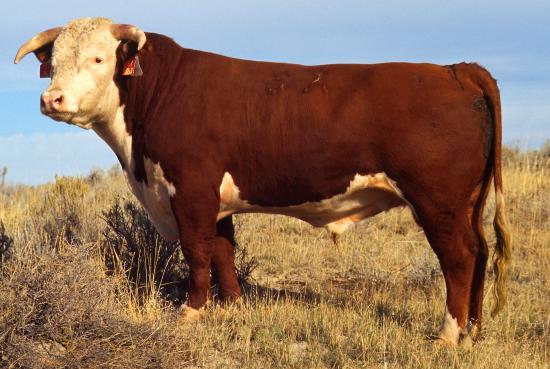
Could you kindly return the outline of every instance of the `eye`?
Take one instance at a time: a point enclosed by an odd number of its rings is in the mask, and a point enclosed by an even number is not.
[[[103,61],[103,59],[99,57],[96,57],[95,59],[95,63],[98,64],[102,63]]]

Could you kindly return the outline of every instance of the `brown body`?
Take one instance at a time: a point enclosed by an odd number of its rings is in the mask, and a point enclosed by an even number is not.
[[[488,251],[482,229],[482,212],[493,174],[497,193],[497,310],[504,300],[503,278],[509,251],[500,175],[501,120],[498,87],[488,72],[476,64],[441,66],[430,64],[390,63],[367,65],[332,65],[314,66],[246,61],[183,48],[165,36],[147,33],[145,46],[137,52],[143,73],[141,77],[126,77],[119,75],[123,62],[134,54],[119,47],[115,79],[123,108],[126,133],[131,137],[131,160],[118,157],[134,183],[132,189],[152,187],[151,163],[162,168],[159,177],[170,186],[170,207],[192,275],[188,306],[200,309],[208,300],[211,264],[217,268],[221,297],[230,298],[240,295],[233,260],[234,239],[231,214],[242,211],[280,213],[297,216],[315,225],[336,224],[343,220],[357,221],[392,207],[409,205],[440,261],[447,288],[447,313],[440,338],[454,343],[481,324],[483,289]],[[362,197],[346,197],[347,202],[370,200],[358,208],[347,207],[334,214],[326,210],[328,201],[349,192],[355,176],[371,179],[371,185],[362,188]],[[325,208],[310,215],[311,206],[320,208],[320,203]]]

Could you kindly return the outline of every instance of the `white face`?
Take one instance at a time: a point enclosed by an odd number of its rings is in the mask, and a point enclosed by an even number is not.
[[[56,120],[74,124],[83,128],[92,128],[94,124],[110,120],[114,115],[119,103],[118,89],[114,81],[115,68],[117,63],[116,50],[120,42],[114,38],[109,29],[111,22],[107,20],[91,19],[80,19],[67,25],[54,43],[52,58],[52,81],[42,95],[41,106],[42,113]]]

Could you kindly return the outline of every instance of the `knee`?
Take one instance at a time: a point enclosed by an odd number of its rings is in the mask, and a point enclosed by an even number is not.
[[[213,243],[212,248],[212,258],[213,262],[217,265],[225,264],[229,264],[233,265],[234,261],[234,245],[229,242],[223,238],[219,238]]]
[[[186,262],[191,269],[204,268],[209,266],[211,262],[211,253],[207,247],[203,247],[199,244],[186,244],[182,246],[182,251]]]
[[[479,262],[486,262],[488,258],[489,254],[488,246],[484,239],[477,237],[473,237],[471,240],[467,240],[466,244],[468,245],[469,252],[476,257]]]
[[[477,251],[473,248],[462,245],[455,245],[455,248],[450,248],[443,250],[439,256],[442,268],[449,271],[462,271],[471,269],[475,265],[477,258]]]

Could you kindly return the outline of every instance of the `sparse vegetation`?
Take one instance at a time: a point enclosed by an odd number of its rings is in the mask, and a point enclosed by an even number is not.
[[[107,270],[110,274],[118,272],[126,276],[137,299],[142,301],[152,298],[151,293],[160,292],[164,297],[178,302],[185,299],[185,294],[187,286],[188,270],[182,255],[179,242],[170,242],[163,239],[156,231],[142,208],[134,202],[128,201],[122,202],[117,198],[112,207],[102,213],[106,226],[103,232],[102,252],[104,256]]]
[[[5,179],[8,171],[8,168],[4,166],[0,171],[0,188],[4,187],[5,183]]]
[[[116,199],[111,208],[103,212],[103,218],[106,223],[101,244],[101,248],[106,264],[107,272],[111,274],[117,272],[125,275],[132,288],[135,298],[142,302],[151,299],[156,292],[176,305],[181,304],[185,299],[189,281],[189,269],[185,263],[179,242],[171,242],[162,238],[149,220],[144,209],[132,201],[125,200],[122,204],[120,199]],[[238,277],[241,283],[247,283],[256,265],[255,259],[248,256],[247,251],[237,245],[235,258]],[[212,284],[216,286],[216,278],[214,274]]]
[[[13,238],[9,236],[6,232],[5,226],[4,226],[3,222],[0,221],[0,272],[1,272],[3,264],[9,257],[12,249],[13,243]]]
[[[116,170],[94,172],[87,178],[58,178],[55,183],[35,187],[7,186],[0,192],[0,367],[23,368],[97,367],[106,368],[446,368],[547,368],[550,355],[550,153],[546,144],[541,150],[525,152],[508,147],[504,152],[504,181],[507,206],[513,229],[514,261],[510,271],[509,304],[494,320],[489,317],[492,277],[489,271],[486,295],[486,314],[482,337],[472,350],[440,348],[425,338],[436,332],[444,309],[445,289],[439,266],[423,235],[406,209],[396,209],[371,219],[345,235],[334,246],[323,229],[315,229],[295,219],[280,216],[246,215],[236,216],[239,273],[244,280],[250,276],[243,303],[225,307],[209,306],[205,319],[192,323],[179,322],[177,306],[183,298],[187,270],[177,244],[160,239],[127,189],[123,176]],[[494,242],[491,225],[494,209],[490,198],[484,217],[490,243]]]

